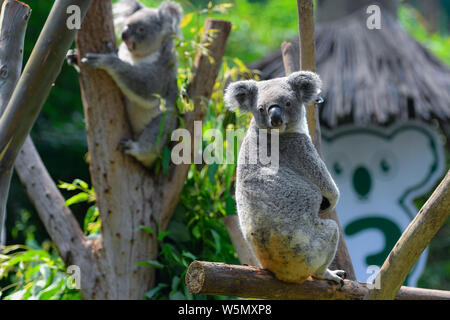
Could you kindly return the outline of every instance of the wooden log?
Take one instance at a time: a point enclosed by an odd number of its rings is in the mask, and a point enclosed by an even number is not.
[[[14,0],[0,0],[0,7],[1,12],[0,19],[0,116],[2,115],[9,101],[20,75],[22,67],[24,39],[27,25],[31,10],[27,4]],[[8,166],[0,170],[1,173],[0,178],[0,246],[4,244],[6,240],[5,220],[6,218],[6,205],[9,191],[9,187],[12,174],[12,167]]]
[[[236,215],[232,215],[224,217],[224,222],[233,245],[238,256],[239,260],[241,264],[250,266],[261,267],[259,262],[249,244],[245,239],[240,228],[239,221],[239,217]]]
[[[401,236],[385,261],[378,274],[375,283],[379,283],[380,287],[370,291],[367,299],[393,299],[396,295],[401,285],[423,251],[447,219],[450,213],[450,169],[442,181]]]
[[[188,290],[193,294],[220,295],[247,298],[282,300],[298,300],[302,299],[313,300],[350,300],[361,299],[368,293],[369,289],[367,284],[349,280],[344,280],[344,284],[342,287],[334,282],[309,278],[300,284],[288,283],[276,279],[273,274],[266,270],[248,266],[242,266],[219,263],[199,261],[193,261],[189,267],[185,279]],[[450,300],[450,292],[446,291],[422,289],[406,287],[402,287],[398,295],[398,299],[445,299]]]

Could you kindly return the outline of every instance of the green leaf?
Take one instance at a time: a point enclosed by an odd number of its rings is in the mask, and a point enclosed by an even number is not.
[[[154,234],[154,231],[150,228],[143,225],[141,225],[136,229],[139,230],[143,230],[149,234],[152,235]]]
[[[157,286],[147,292],[144,296],[148,298],[148,299],[152,299],[156,294],[164,288],[168,287],[168,285],[164,283],[159,283]]]
[[[172,300],[186,300],[186,298],[182,292],[178,291],[174,293],[169,295],[169,299]]]
[[[154,260],[147,260],[149,261],[144,261],[136,263],[136,266],[150,266],[159,269],[161,269],[165,267],[163,264],[158,261]]]
[[[190,252],[184,251],[183,250],[182,255],[193,260],[197,260],[197,257],[193,254]]]
[[[221,250],[220,236],[219,235],[215,230],[212,229],[210,230],[215,242],[215,246],[216,250],[215,254],[218,254]]]
[[[82,192],[79,193],[75,195],[70,198],[65,202],[66,206],[69,206],[78,203],[82,202],[86,202],[87,201],[89,197],[88,193]]]
[[[162,157],[162,164],[163,174],[166,176],[168,176],[169,167],[171,159],[171,151],[169,147],[167,146],[165,146],[163,150]]]
[[[194,15],[195,14],[191,12],[191,13],[186,14],[183,18],[180,23],[180,28],[183,28],[187,26],[192,20]]]

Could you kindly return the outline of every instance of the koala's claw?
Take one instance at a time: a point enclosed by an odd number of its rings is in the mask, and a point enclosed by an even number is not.
[[[129,153],[133,146],[133,141],[130,139],[121,139],[119,143],[119,150],[123,153]]]
[[[316,276],[315,277],[319,279],[321,279],[333,281],[337,283],[339,283],[341,288],[344,284],[344,280],[346,276],[346,272],[343,270],[331,270],[327,269],[322,275]]]
[[[82,63],[90,65],[92,67],[99,67],[101,64],[101,59],[104,55],[105,54],[91,53],[87,53],[82,59],[81,61]]]
[[[107,51],[111,53],[117,54],[118,50],[117,48],[112,42],[108,41],[107,40],[106,45]]]
[[[80,70],[78,66],[78,50],[76,49],[69,49],[66,55],[66,60],[68,64],[68,65],[72,66],[77,70],[75,71],[80,72]]]

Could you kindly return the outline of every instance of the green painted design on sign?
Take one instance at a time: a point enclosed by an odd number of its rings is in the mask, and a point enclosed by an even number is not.
[[[361,166],[355,170],[355,171],[353,175],[353,186],[358,195],[362,198],[366,197],[369,193],[371,189],[372,185],[372,180],[371,176],[369,172],[365,167]]]
[[[395,223],[388,219],[377,216],[367,217],[356,220],[350,223],[346,226],[344,231],[346,235],[350,236],[358,233],[364,230],[369,229],[376,229],[382,232],[384,236],[385,240],[385,245],[382,251],[376,254],[368,255],[366,258],[366,263],[369,265],[376,265],[381,266],[387,257],[389,253],[392,249],[402,233],[399,227]]]

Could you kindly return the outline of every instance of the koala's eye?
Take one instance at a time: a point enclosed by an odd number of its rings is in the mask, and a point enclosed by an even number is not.
[[[263,114],[265,110],[263,110],[265,109],[261,106],[260,105],[258,109],[261,114]]]
[[[145,32],[145,28],[143,26],[139,26],[137,29],[137,31],[139,34],[143,34]]]
[[[287,101],[286,104],[287,107],[290,107],[291,106],[291,102],[289,101]]]

